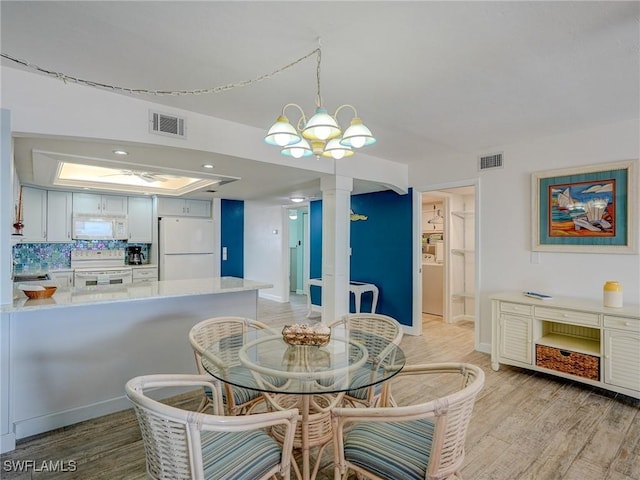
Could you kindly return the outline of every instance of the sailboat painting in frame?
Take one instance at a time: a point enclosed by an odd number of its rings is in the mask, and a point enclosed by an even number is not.
[[[632,161],[595,165],[594,166],[538,172],[532,175],[532,192],[536,212],[532,220],[533,243],[532,250],[537,251],[549,251],[599,253],[636,253],[638,244],[636,218],[637,193],[636,176],[637,160]]]

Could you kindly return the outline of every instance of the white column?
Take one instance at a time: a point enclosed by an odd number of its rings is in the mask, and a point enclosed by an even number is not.
[[[353,181],[351,177],[335,176],[322,177],[321,188],[323,193],[322,202],[322,296],[322,323],[330,323],[349,312],[350,244],[350,198],[353,187]]]

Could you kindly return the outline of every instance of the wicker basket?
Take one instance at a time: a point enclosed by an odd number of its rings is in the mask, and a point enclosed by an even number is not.
[[[50,298],[54,294],[57,289],[57,286],[43,286],[44,290],[23,290],[26,296],[30,299],[41,299]]]
[[[282,331],[283,340],[289,345],[306,346],[323,346],[329,344],[331,333],[321,333],[314,331],[313,327],[285,326]]]
[[[600,377],[600,358],[595,356],[585,354],[542,345],[536,345],[536,365],[542,367],[557,371],[574,375],[592,380],[599,381]]]

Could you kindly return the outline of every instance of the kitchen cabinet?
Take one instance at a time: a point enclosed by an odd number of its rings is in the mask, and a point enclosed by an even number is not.
[[[71,242],[72,218],[72,193],[60,191],[47,191],[46,239],[49,242]]]
[[[163,197],[157,197],[157,209],[159,217],[166,216],[178,216],[201,217],[211,218],[211,201],[207,200],[201,200]]]
[[[146,265],[144,266],[137,266],[133,267],[133,283],[140,283],[156,281],[158,280],[158,267],[155,265]]]
[[[47,190],[24,186],[22,189],[22,220],[24,227],[22,231],[23,235],[21,241],[31,243],[46,242],[47,216]]]
[[[153,224],[152,207],[152,199],[149,197],[129,197],[127,211],[128,215],[129,237],[129,242],[136,243],[152,243]]]
[[[48,274],[51,279],[52,283],[59,287],[72,287],[74,283],[73,270],[57,270],[55,271],[49,271]]]
[[[640,306],[636,305],[613,308],[602,307],[601,302],[586,299],[558,298],[543,301],[527,297],[518,292],[504,292],[492,296],[492,368],[497,371],[501,363],[559,376],[640,399]]]
[[[73,213],[79,213],[102,214],[110,214],[123,215],[127,213],[127,196],[104,195],[85,193],[73,193]]]

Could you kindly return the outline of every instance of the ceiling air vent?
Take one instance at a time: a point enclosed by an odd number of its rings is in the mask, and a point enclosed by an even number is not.
[[[488,169],[499,168],[503,168],[503,156],[502,152],[483,156],[479,156],[478,168],[480,171]]]
[[[186,138],[186,130],[185,119],[180,117],[170,115],[157,112],[150,111],[150,132],[152,133],[169,136],[182,138]]]

